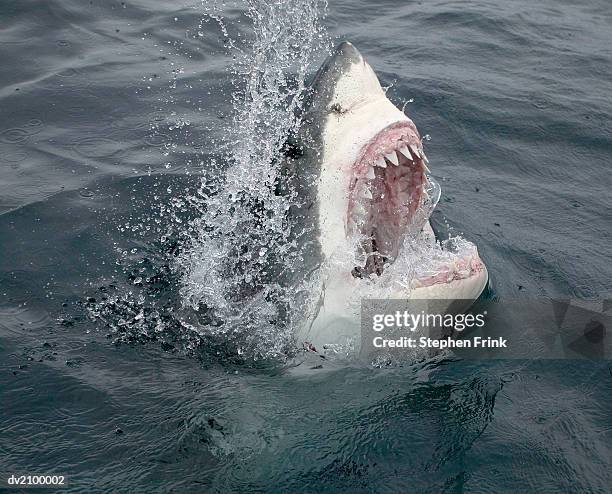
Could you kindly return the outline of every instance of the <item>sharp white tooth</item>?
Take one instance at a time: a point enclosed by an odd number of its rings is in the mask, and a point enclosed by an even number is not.
[[[373,167],[369,166],[368,165],[368,169],[365,176],[366,176],[367,179],[371,179],[370,180],[375,178],[375,172]]]
[[[429,162],[429,161],[427,157],[423,151],[422,152],[422,157],[424,161],[424,162],[428,164]]]
[[[423,161],[423,166],[426,172],[430,174],[431,174],[431,172],[428,167],[425,163],[425,161]]]
[[[393,152],[393,151],[389,153],[384,155],[386,159],[392,163],[396,166],[399,166],[399,163],[398,158],[395,152]]]
[[[407,158],[407,159],[412,160],[412,157],[408,148],[406,147],[408,146],[402,145],[404,146],[400,147],[398,151]]]
[[[386,168],[387,166],[387,165],[383,157],[379,157],[376,161],[376,166],[378,166],[382,168]]]
[[[372,199],[373,197],[371,191],[367,187],[363,189],[362,194],[363,197],[368,199]]]
[[[420,155],[417,146],[413,144],[409,144],[409,147],[413,155],[413,156],[417,157]]]

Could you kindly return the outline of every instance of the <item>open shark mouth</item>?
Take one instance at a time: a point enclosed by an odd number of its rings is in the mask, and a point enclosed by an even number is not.
[[[427,219],[429,214],[416,214],[429,198],[425,189],[428,182],[426,176],[427,162],[417,130],[411,121],[396,122],[382,130],[362,148],[352,168],[352,179],[350,183],[347,225],[347,234],[352,235],[357,234],[361,240],[360,248],[366,261],[364,266],[358,266],[353,269],[353,276],[358,277],[368,276],[374,273],[379,275],[383,272],[385,264],[394,260],[405,236],[411,232],[418,233]]]
[[[402,121],[390,125],[373,137],[361,150],[351,170],[352,175],[349,187],[349,198],[347,220],[347,235],[357,235],[359,239],[359,258],[365,258],[365,263],[352,269],[352,275],[357,278],[365,278],[382,274],[386,266],[393,263],[404,240],[407,236],[420,234],[436,204],[439,197],[439,189],[433,180],[428,179],[427,161],[418,132],[412,121]],[[447,283],[457,279],[465,279],[483,270],[484,266],[475,251],[466,257],[455,256],[452,262],[444,263],[435,274],[424,274],[414,281],[418,287],[440,283]]]

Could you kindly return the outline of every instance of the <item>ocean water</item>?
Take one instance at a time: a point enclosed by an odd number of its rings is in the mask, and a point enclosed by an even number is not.
[[[281,255],[291,266],[297,253],[286,247],[283,224],[254,222],[253,203],[231,202],[245,193],[272,217],[288,205],[269,196],[261,180],[276,172],[272,162],[285,132],[297,124],[289,109],[300,108],[304,84],[336,42],[350,39],[376,70],[392,101],[406,110],[424,136],[431,169],[443,190],[433,223],[475,242],[490,271],[492,290],[497,297],[604,299],[610,295],[612,112],[612,13],[608,1],[471,1],[453,2],[281,1],[216,2],[5,0],[0,5],[0,484],[13,474],[64,474],[68,492],[610,492],[612,464],[612,368],[609,361],[540,360],[476,361],[436,358],[383,369],[354,364],[317,372],[292,372],[291,324],[307,316],[315,285],[276,286],[238,275],[238,266],[256,272]],[[231,264],[244,243],[267,249],[257,259]]]

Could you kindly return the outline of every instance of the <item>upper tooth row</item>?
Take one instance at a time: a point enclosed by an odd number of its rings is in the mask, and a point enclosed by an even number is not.
[[[399,166],[399,161],[398,157],[396,153],[400,153],[408,159],[413,161],[413,156],[422,158],[427,164],[428,160],[423,151],[419,149],[416,145],[412,144],[403,144],[400,148],[395,151],[392,151],[388,153],[384,153],[383,156],[379,156],[375,161],[375,165],[384,168],[388,167],[385,161],[385,158],[391,163],[396,166]]]
[[[410,151],[406,145],[402,145],[398,150],[398,152],[399,152],[405,156],[406,158],[411,159]]]
[[[384,157],[389,161],[396,166],[399,166],[399,162],[398,157],[395,151],[391,151],[390,153],[384,154]]]

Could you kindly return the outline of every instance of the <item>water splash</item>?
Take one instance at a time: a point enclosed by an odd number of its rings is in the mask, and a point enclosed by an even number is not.
[[[201,157],[203,179],[195,190],[169,180],[157,185],[153,207],[143,207],[144,216],[122,224],[119,231],[145,228],[150,234],[159,233],[144,256],[124,250],[121,266],[129,277],[127,289],[117,289],[113,284],[103,287],[102,301],[88,303],[91,316],[103,321],[117,341],[160,341],[163,348],[179,348],[216,355],[226,363],[284,361],[295,352],[295,330],[314,317],[322,288],[319,277],[331,266],[305,273],[306,248],[300,237],[311,236],[293,224],[289,212],[300,201],[290,189],[277,196],[276,187],[287,182],[281,177],[282,149],[287,136],[298,129],[306,92],[306,81],[330,48],[330,41],[321,23],[327,7],[324,1],[290,0],[286,1],[250,0],[241,15],[227,5],[206,5],[206,15],[197,29],[205,29],[206,22],[218,25],[224,46],[234,61],[230,68],[233,114],[229,123],[217,129],[205,147],[210,158]],[[361,298],[383,298],[402,282],[408,287],[414,278],[441,270],[454,258],[451,252],[442,245],[422,242],[412,237],[407,240],[396,262],[377,280],[362,283],[353,303],[359,304]],[[185,132],[183,141],[190,147],[188,130],[197,126],[173,110],[169,117],[155,114],[151,129],[166,137],[163,154],[169,165],[180,152],[176,132]],[[440,186],[431,178],[428,188],[429,200],[415,216],[416,232],[428,218],[440,199]],[[343,252],[331,261],[349,272],[364,259],[356,259],[359,248]],[[172,69],[174,82],[181,70]],[[469,249],[471,244],[457,244],[460,249]],[[223,15],[233,11],[230,21]],[[150,216],[157,206],[160,214]],[[176,98],[167,97],[168,105]]]
[[[316,298],[316,283],[301,276],[291,276],[299,269],[302,253],[295,240],[296,234],[288,217],[289,210],[297,200],[294,194],[278,195],[274,193],[281,171],[280,154],[287,135],[299,126],[299,112],[304,100],[307,75],[314,70],[318,57],[330,45],[321,21],[326,9],[326,2],[301,0],[248,0],[246,16],[252,23],[252,37],[232,40],[227,44],[236,55],[232,71],[234,87],[233,98],[234,113],[231,125],[224,129],[223,160],[228,163],[223,182],[219,184],[204,179],[199,194],[187,199],[203,213],[191,223],[187,247],[174,264],[182,275],[181,297],[185,306],[214,320],[215,324],[193,326],[210,336],[222,336],[241,353],[255,359],[285,355],[292,346],[295,325],[308,315]],[[223,19],[216,14],[211,14],[223,26]]]

